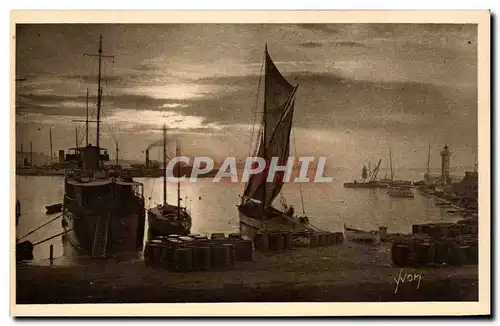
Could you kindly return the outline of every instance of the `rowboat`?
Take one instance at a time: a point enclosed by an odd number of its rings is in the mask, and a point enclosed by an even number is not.
[[[59,212],[61,212],[63,205],[62,203],[56,203],[58,204],[54,204],[46,206],[45,206],[47,215],[48,214],[53,214]]]
[[[369,230],[371,231],[357,229],[348,227],[344,223],[344,233],[345,239],[352,241],[369,243],[376,244],[380,243],[381,239],[381,230],[386,228],[381,228],[378,230]]]

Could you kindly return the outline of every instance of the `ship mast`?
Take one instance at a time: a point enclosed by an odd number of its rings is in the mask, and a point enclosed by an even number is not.
[[[428,152],[427,168],[427,174],[430,175],[430,145],[429,143]]]
[[[85,145],[86,147],[89,143],[89,114],[88,110],[89,94],[88,87],[86,90],[86,122],[85,120],[86,126],[86,141]],[[78,148],[78,145],[77,146]]]
[[[167,193],[167,188],[166,181],[167,177],[166,168],[166,158],[167,154],[166,145],[166,126],[164,123],[163,130],[163,206],[166,207],[167,203],[166,197]]]
[[[180,203],[181,199],[180,194],[180,162],[178,162],[177,165],[177,176],[178,180],[177,189],[177,198],[178,196],[177,203],[177,217],[179,220],[180,216]],[[177,140],[177,143],[176,154],[178,158],[180,155],[180,150],[178,141]]]
[[[391,149],[389,149],[390,166],[391,180],[392,183],[393,181],[393,173],[392,158]]]
[[[90,56],[98,58],[98,62],[97,91],[98,94],[97,99],[97,119],[96,124],[97,122],[96,133],[96,146],[99,150],[100,146],[100,115],[102,95],[101,81],[102,59],[105,58],[110,58],[114,59],[114,56],[102,55],[102,35],[100,35],[99,41],[99,45],[98,54],[90,54],[84,53],[84,56]],[[99,156],[99,162],[100,160],[100,154]]]
[[[52,127],[50,127],[49,130],[50,149],[50,162],[52,165],[53,161],[53,150],[52,135],[52,131],[51,133]]]
[[[264,170],[266,173],[264,176],[265,179],[263,183],[263,189],[262,210],[263,210],[262,214],[263,214],[262,218],[266,217],[265,216],[266,194],[267,174],[267,134],[266,129],[267,125],[266,121],[267,116],[266,103],[266,96],[267,90],[265,86],[264,88],[264,97],[263,120],[263,154],[265,162],[265,168]],[[265,49],[265,59],[264,76],[266,76],[267,72],[267,55],[268,51],[267,48],[267,44],[266,42]]]

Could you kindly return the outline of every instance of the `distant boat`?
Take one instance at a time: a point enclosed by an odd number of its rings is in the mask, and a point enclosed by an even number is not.
[[[58,204],[54,204],[46,206],[45,205],[46,210],[46,214],[52,214],[63,211],[62,210],[63,204],[61,203],[56,203]]]
[[[158,236],[165,236],[173,234],[182,235],[186,235],[190,234],[192,223],[192,219],[186,207],[181,207],[180,186],[180,180],[178,183],[177,188],[178,196],[177,205],[171,205],[167,203],[166,194],[166,156],[166,128],[164,125],[163,130],[164,167],[163,169],[163,204],[158,205],[148,210],[148,224],[149,228],[148,233],[148,238],[155,238]],[[177,163],[177,176],[180,177],[180,163]],[[177,156],[179,156],[179,148],[177,145]]]
[[[400,197],[413,198],[414,196],[412,189],[405,187],[397,187],[391,186],[388,191],[388,195],[391,197]]]
[[[363,166],[362,173],[362,178],[359,182],[357,181],[351,182],[347,182],[343,184],[344,188],[387,188],[387,184],[376,180],[378,173],[381,161],[380,159],[377,165],[373,171],[368,174],[366,166]]]
[[[381,234],[380,230],[369,230],[371,231],[357,229],[348,227],[347,226],[344,222],[344,235],[347,240],[359,242],[365,242],[369,243],[376,244],[380,243],[381,239]]]

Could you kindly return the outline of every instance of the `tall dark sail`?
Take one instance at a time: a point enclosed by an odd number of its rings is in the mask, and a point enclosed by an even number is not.
[[[294,102],[294,98],[297,87],[292,86],[281,74],[273,62],[268,52],[266,46],[264,106],[263,125],[264,131],[260,138],[258,156],[264,158],[269,166],[272,157],[278,157],[278,161],[280,165],[286,164],[290,150],[290,135],[293,118]],[[279,193],[283,185],[282,175],[277,174],[277,178],[271,183],[265,183],[268,175],[266,168],[261,174],[252,175],[244,191],[244,197],[253,199],[262,203],[266,206],[270,205]]]

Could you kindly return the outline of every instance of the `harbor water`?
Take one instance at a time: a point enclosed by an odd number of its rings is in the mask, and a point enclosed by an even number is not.
[[[349,180],[350,175],[338,171],[332,183],[306,184],[285,184],[282,193],[287,205],[293,205],[297,214],[302,214],[301,195],[302,191],[305,212],[313,226],[332,231],[343,231],[344,222],[351,227],[365,229],[375,229],[379,226],[388,226],[388,233],[411,233],[412,224],[443,221],[452,222],[459,218],[446,213],[449,208],[434,206],[434,199],[423,196],[415,190],[415,198],[398,198],[388,197],[386,189],[352,189],[343,187],[344,180]],[[182,183],[181,190],[182,206],[186,205],[192,216],[192,233],[208,234],[216,232],[230,233],[239,231],[239,223],[237,207],[244,184],[227,182],[213,183],[211,178],[199,179],[194,183],[187,181]],[[21,217],[16,230],[16,237],[21,237],[58,215],[46,215],[45,205],[63,202],[63,176],[16,176],[16,195],[21,204]],[[36,246],[33,252],[36,264],[48,264],[49,246],[53,244],[54,264],[72,264],[79,260],[78,254],[60,236]],[[161,203],[163,187],[161,178],[135,179],[144,184],[144,195],[147,208]],[[23,239],[34,243],[63,231],[60,218]],[[167,202],[172,203],[177,201],[177,185],[169,182],[167,190]],[[280,207],[280,197],[275,200],[275,206]]]

